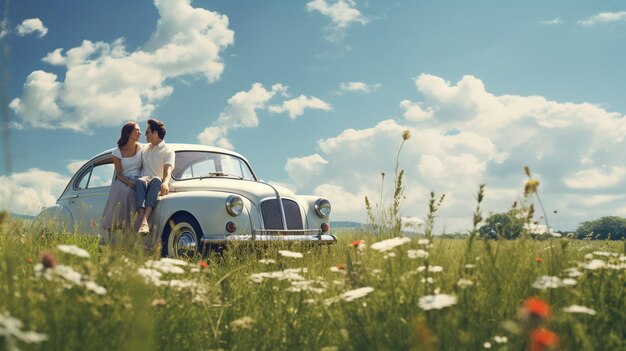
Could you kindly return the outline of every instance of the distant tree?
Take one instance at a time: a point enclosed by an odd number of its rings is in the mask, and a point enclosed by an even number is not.
[[[576,237],[580,239],[588,238],[602,240],[610,239],[615,240],[620,240],[626,238],[626,218],[614,216],[607,216],[591,221],[587,221],[580,224],[576,231]]]
[[[485,238],[496,239],[501,237],[507,239],[514,239],[519,237],[524,228],[524,221],[516,216],[516,210],[512,210],[506,213],[501,213],[491,214],[485,221],[485,225],[479,228],[479,232],[480,236]]]

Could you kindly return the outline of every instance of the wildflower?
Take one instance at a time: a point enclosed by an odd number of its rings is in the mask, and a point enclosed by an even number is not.
[[[544,261],[544,259],[540,257],[536,257],[535,260],[537,263],[543,263]]]
[[[541,320],[545,320],[550,316],[551,312],[550,305],[544,301],[538,298],[534,297],[530,297],[525,300],[522,306],[521,315],[524,317],[530,316],[531,317],[535,317]],[[527,319],[523,318],[521,319]]]
[[[543,290],[550,288],[558,288],[561,286],[561,282],[560,278],[553,276],[545,276],[545,275],[540,277],[531,285],[535,288]]]
[[[268,279],[289,280],[291,281],[296,280],[306,280],[302,276],[297,273],[304,272],[308,271],[305,267],[301,269],[286,269],[283,271],[268,272],[264,272],[253,274],[250,277],[251,280],[256,283],[261,283],[264,279]]]
[[[551,331],[543,328],[539,328],[532,331],[530,335],[530,351],[534,351],[555,350],[559,344],[559,340],[558,335]]]
[[[166,264],[168,264],[178,266],[188,266],[189,264],[189,263],[183,260],[170,258],[162,258],[158,261]]]
[[[405,141],[409,139],[411,135],[410,134],[410,130],[405,130],[404,132],[403,130],[402,137],[404,141],[405,139]]]
[[[244,316],[244,317],[238,319],[231,322],[230,325],[233,331],[248,330],[252,329],[253,324],[254,326],[255,320],[248,316]]]
[[[337,265],[330,268],[331,271],[337,273],[341,273],[345,274],[346,272],[346,265],[341,263],[337,264]]]
[[[324,293],[326,290],[326,284],[322,281],[309,281],[305,280],[303,281],[298,280],[298,281],[291,281],[291,287],[286,290],[292,292],[298,292],[307,291],[318,294]]]
[[[378,242],[372,245],[371,244],[371,248],[380,252],[383,252],[388,251],[394,248],[402,245],[406,243],[411,241],[411,239],[407,237],[397,237],[395,238],[389,239]]]
[[[359,239],[357,240],[355,240],[351,242],[350,246],[355,247],[359,247],[362,243],[363,245],[364,241]]]
[[[146,266],[150,268],[156,269],[164,273],[182,274],[185,273],[184,269],[180,267],[180,262],[184,262],[184,266],[188,264],[184,261],[178,260],[161,258],[163,259],[156,261],[151,260],[145,263]]]
[[[444,294],[437,294],[435,295],[427,295],[420,298],[418,303],[419,307],[424,310],[441,309],[457,304],[457,297],[452,295]]]
[[[30,258],[26,258],[25,261],[27,263],[31,264],[33,262],[32,258],[28,257]]]
[[[358,298],[364,297],[373,291],[374,291],[374,288],[370,287],[364,287],[349,291],[346,292],[341,295],[341,299],[345,300],[346,301],[352,301]]]
[[[563,307],[563,311],[567,313],[579,313],[591,315],[596,315],[596,311],[590,308],[583,306],[576,305],[572,305],[564,308]]]
[[[18,350],[14,345],[14,339],[16,339],[29,344],[40,343],[48,339],[48,335],[30,331],[22,331],[23,324],[20,320],[10,316],[9,314],[5,315],[0,313],[0,335],[4,340],[4,344],[10,349]]]
[[[606,267],[606,262],[602,261],[604,260],[596,259],[594,259],[589,262],[590,263],[584,264],[583,263],[582,268],[589,270],[594,270]]]
[[[303,254],[298,252],[294,252],[285,250],[279,250],[278,252],[281,256],[285,257],[294,258],[303,258]]]
[[[584,274],[575,268],[570,268],[565,270],[565,272],[567,272],[569,277],[572,278],[574,278],[582,275]]]
[[[508,338],[505,336],[494,336],[494,341],[499,344],[507,343],[508,342]]]
[[[474,264],[466,264],[465,267],[467,269],[472,269],[476,267],[476,265]]]
[[[157,298],[159,299],[154,299],[151,304],[155,307],[161,307],[166,305],[167,304],[166,300],[162,298]]]
[[[431,277],[427,277],[429,278],[423,278],[421,279],[421,283],[433,284],[434,283],[434,279]]]
[[[492,346],[491,343],[487,342],[486,341],[483,345],[484,348],[487,349],[491,349]]]
[[[57,265],[55,256],[51,253],[49,252],[45,252],[41,254],[40,259],[40,263],[44,266],[42,267],[46,269],[50,268],[54,268]]]
[[[272,264],[276,263],[276,260],[272,259],[261,259],[260,258],[259,263],[270,265],[268,264]]]
[[[474,282],[470,280],[462,278],[457,281],[457,286],[461,287],[459,288],[464,288],[469,287],[474,285]]]
[[[57,249],[58,249],[63,252],[69,254],[79,257],[84,258],[89,258],[90,254],[85,250],[74,245],[57,245]]]
[[[577,281],[574,279],[570,278],[566,278],[561,281],[562,286],[573,286],[577,285]]]
[[[529,194],[536,193],[537,189],[539,185],[540,184],[538,180],[534,179],[529,179],[526,183],[524,189],[524,195],[527,196],[528,196]]]
[[[441,272],[444,270],[443,267],[439,266],[428,266],[428,272],[436,273]],[[421,266],[417,268],[417,272],[421,272],[426,270],[426,268],[425,266]]]
[[[107,292],[106,288],[103,287],[92,281],[89,281],[85,283],[85,287],[86,289],[95,293],[98,295],[105,295]]]
[[[208,263],[205,261],[202,260],[198,262],[198,264],[200,267],[200,268],[204,269],[208,269],[209,267]]]
[[[388,259],[390,257],[396,257],[396,253],[394,252],[390,252],[386,254],[385,254],[383,258],[384,259]]]
[[[410,259],[424,258],[428,258],[429,254],[427,251],[420,249],[416,250],[409,250],[408,249],[407,254]]]

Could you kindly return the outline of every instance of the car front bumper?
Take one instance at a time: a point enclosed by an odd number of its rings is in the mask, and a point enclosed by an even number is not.
[[[336,243],[337,239],[335,235],[322,232],[318,230],[258,230],[260,231],[255,231],[251,234],[212,235],[203,235],[200,240],[205,244],[226,244],[236,242],[251,242],[255,241],[262,242],[300,242],[324,244],[332,244]]]

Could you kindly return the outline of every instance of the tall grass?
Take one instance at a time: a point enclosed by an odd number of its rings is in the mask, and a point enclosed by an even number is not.
[[[189,259],[181,274],[162,272],[159,284],[138,274],[140,268],[147,269],[146,263],[159,257],[143,255],[140,244],[101,248],[96,239],[79,235],[67,234],[41,238],[22,222],[8,220],[0,226],[0,315],[14,317],[23,322],[22,330],[46,334],[48,340],[30,344],[6,333],[0,323],[0,349],[8,349],[9,339],[21,349],[44,350],[78,349],[179,350],[217,349],[242,350],[258,349],[355,350],[482,350],[487,341],[495,349],[522,349],[528,347],[528,339],[518,315],[523,300],[535,295],[551,305],[554,315],[542,323],[560,335],[562,349],[617,350],[626,347],[623,325],[626,325],[623,244],[618,242],[584,241],[570,239],[477,241],[469,247],[467,240],[412,239],[400,246],[381,252],[370,247],[380,238],[369,233],[356,232],[340,234],[337,245],[322,248],[296,247],[290,250],[303,253],[303,258],[284,257],[279,252],[280,247],[257,248],[235,247],[208,261],[208,268],[200,268],[197,259]],[[34,268],[43,252],[53,255],[59,265],[68,265],[81,274],[81,286],[57,275],[39,277]],[[541,276],[554,274],[563,281],[570,274],[562,269],[577,267],[576,285],[542,289],[534,287]],[[446,294],[457,298],[457,302],[441,309],[426,310],[420,306],[420,297]],[[90,258],[77,257],[59,250],[58,244],[75,245],[89,251]],[[254,282],[251,278],[258,273],[281,272],[301,268],[294,277],[287,274]],[[348,302],[343,293],[365,287],[374,288],[371,293]],[[572,304],[594,309],[595,315],[567,313],[562,310]],[[85,281],[92,281],[105,288],[107,293],[100,295],[86,288]],[[428,253],[427,257],[409,258],[409,249]],[[603,267],[592,269],[591,261],[595,259],[605,263]],[[495,344],[495,336],[507,336],[506,344]],[[563,268],[556,273],[551,273],[553,266]],[[557,248],[551,255],[550,244]]]

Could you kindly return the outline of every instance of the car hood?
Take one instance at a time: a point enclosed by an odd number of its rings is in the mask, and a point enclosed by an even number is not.
[[[211,177],[213,178],[193,179],[173,182],[170,190],[173,192],[198,191],[213,191],[237,194],[246,197],[251,201],[256,202],[267,198],[276,197],[276,191],[282,197],[295,198],[295,194],[290,190],[284,187],[256,181],[241,180],[237,179]]]

